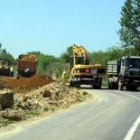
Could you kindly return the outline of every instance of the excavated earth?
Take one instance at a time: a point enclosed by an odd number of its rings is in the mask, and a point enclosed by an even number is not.
[[[9,77],[1,77],[1,80],[5,85],[6,86],[11,89],[15,92],[26,93],[32,90],[36,89],[52,82],[54,82],[54,80],[49,77],[45,75],[38,74],[30,78],[22,78],[16,79]]]
[[[32,77],[27,79],[28,78],[12,79],[14,78],[1,77],[0,88],[0,130],[4,128],[10,124],[15,124],[15,123],[27,120],[33,117],[45,115],[49,115],[55,111],[59,110],[60,109],[66,108],[73,104],[85,101],[86,100],[88,100],[92,97],[87,93],[79,90],[75,88],[71,88],[55,81],[48,77],[43,75],[36,75]]]

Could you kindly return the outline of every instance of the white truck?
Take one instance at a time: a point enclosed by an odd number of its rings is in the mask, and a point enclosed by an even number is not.
[[[111,89],[116,89],[123,90],[125,86],[127,90],[136,90],[139,86],[140,88],[140,56],[125,56],[118,60],[108,61],[107,66],[108,83],[108,88]]]

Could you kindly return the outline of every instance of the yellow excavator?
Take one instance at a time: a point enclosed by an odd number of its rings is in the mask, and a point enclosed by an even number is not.
[[[70,86],[73,87],[78,87],[78,88],[82,85],[92,85],[92,88],[97,89],[101,89],[102,85],[102,78],[104,74],[105,76],[105,66],[104,66],[100,64],[90,64],[88,54],[86,50],[83,46],[79,46],[75,44],[72,46],[72,50],[73,54],[70,58]]]

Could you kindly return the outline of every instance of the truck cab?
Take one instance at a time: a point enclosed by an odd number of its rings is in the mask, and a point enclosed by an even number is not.
[[[108,69],[107,68],[108,80],[108,85],[109,89],[119,88],[121,91],[125,86],[127,90],[136,90],[138,86],[139,88],[140,86],[140,56],[125,56],[123,57],[119,60],[112,61],[108,61],[107,67]]]
[[[119,82],[119,88],[122,89],[124,85],[125,86],[126,86],[127,89],[134,89],[132,90],[138,89],[136,88],[140,86],[140,57],[138,56],[125,56],[127,57],[122,57],[121,61],[120,70],[119,77],[120,75]]]

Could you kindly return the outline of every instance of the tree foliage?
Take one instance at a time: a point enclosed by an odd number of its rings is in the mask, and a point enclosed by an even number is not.
[[[8,52],[7,51],[7,50],[2,48],[2,44],[0,42],[0,58],[6,59],[9,63],[11,65],[15,65],[16,63],[16,61],[12,55]]]
[[[64,62],[65,60],[64,58],[62,61],[62,58],[58,58],[51,55],[43,54],[44,53],[40,53],[36,56],[38,56],[38,66],[37,71],[38,73],[42,73],[50,76],[54,75],[57,77],[55,78],[60,78],[62,73],[62,70],[65,69],[68,71],[68,64]]]
[[[46,72],[49,67],[47,67],[51,64],[49,63],[52,63],[57,60],[56,59],[54,56],[48,55],[41,53],[38,55],[38,72],[41,73]]]
[[[107,63],[107,61],[112,60],[116,60],[121,59],[122,56],[124,56],[128,55],[126,56],[130,55],[128,56],[133,55],[137,55],[137,51],[136,49],[132,47],[128,48],[115,47],[111,47],[109,48],[105,51],[101,51],[93,52],[89,53],[90,58],[90,62],[93,64],[101,64],[106,65]]]
[[[132,46],[136,48],[140,53],[140,0],[126,0],[123,7],[122,6],[121,16],[122,14],[120,21],[121,28],[118,33],[119,33],[120,37],[121,42],[122,40],[122,45],[125,47],[130,47]]]
[[[61,53],[61,56],[60,56],[63,61],[64,59],[64,62],[68,63],[70,58],[70,55],[71,57],[73,53],[72,50],[72,46],[69,46],[66,51],[66,53],[65,51],[62,55]]]
[[[68,73],[70,69],[69,64],[69,58],[72,54],[72,46],[71,46],[67,48],[67,49],[60,57],[56,57],[51,55],[45,54],[38,51],[36,52],[37,51],[28,52],[28,54],[33,54],[37,55],[38,60],[38,64],[37,69],[38,73],[42,73],[51,76],[54,74],[55,74],[57,78],[60,78],[62,73],[62,70],[65,69]],[[108,49],[104,51],[88,52],[89,57],[91,65],[92,64],[101,64],[106,65],[108,60],[114,60],[119,59],[123,56],[128,55],[137,55],[137,51],[136,49],[132,47],[126,48],[117,47],[113,46],[114,47],[108,48]],[[5,50],[7,49],[2,49],[2,47],[0,44],[0,57],[3,58],[7,59],[10,63],[11,64],[15,64],[16,62],[12,55]]]

